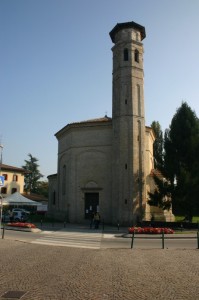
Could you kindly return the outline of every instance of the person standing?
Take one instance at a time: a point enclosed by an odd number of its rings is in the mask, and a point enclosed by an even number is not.
[[[100,214],[97,212],[95,212],[94,217],[94,221],[95,229],[98,229],[99,228],[100,220]]]
[[[94,214],[91,210],[90,213],[90,228],[91,230],[94,222]]]

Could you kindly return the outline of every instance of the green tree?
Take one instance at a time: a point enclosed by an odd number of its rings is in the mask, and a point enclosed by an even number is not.
[[[164,138],[164,145],[162,165],[160,168],[162,178],[155,175],[154,178],[157,188],[154,193],[149,193],[149,204],[158,206],[164,209],[169,208],[170,199],[172,199],[172,205],[174,213],[180,213],[187,217],[191,222],[194,212],[199,212],[199,202],[198,198],[199,188],[199,155],[198,157],[199,149],[199,121],[194,111],[184,102],[183,102],[180,108],[178,108],[171,122],[170,128],[165,131]]]
[[[34,157],[30,154],[28,154],[29,158],[29,160],[25,160],[25,165],[21,167],[28,171],[27,172],[25,175],[25,180],[24,178],[25,184],[25,189],[26,191],[30,191],[32,193],[37,193],[38,189],[39,181],[39,179],[43,177],[39,170],[38,159]]]
[[[149,197],[148,204],[153,206],[157,206],[163,209],[164,211],[165,209],[169,210],[171,206],[172,185],[166,180],[166,178],[162,176],[162,173],[158,173],[160,174],[154,174],[154,180],[156,187],[155,191],[153,193],[149,192],[148,193]]]
[[[183,214],[191,221],[194,213],[198,210],[199,206],[198,194],[199,192],[199,158],[198,154],[199,148],[199,121],[194,111],[188,106],[186,102],[183,102],[180,108],[178,108],[173,118],[169,129],[166,133],[164,147],[165,152],[164,155],[164,167],[166,176],[172,187],[172,203],[174,212],[179,212]]]
[[[37,192],[37,194],[42,195],[47,198],[48,196],[48,190],[49,184],[48,186],[48,181],[38,181]]]
[[[171,187],[167,182],[164,170],[164,155],[163,151],[164,145],[163,133],[160,125],[158,121],[153,121],[151,125],[151,129],[152,128],[155,135],[155,141],[153,145],[154,166],[155,170],[153,172],[153,177],[156,187],[155,191],[153,193],[149,192],[148,193],[149,197],[148,204],[153,206],[157,206],[163,209],[169,209],[171,206]]]
[[[151,125],[151,129],[152,128],[155,135],[155,141],[153,145],[153,151],[154,161],[154,165],[155,169],[161,169],[163,164],[163,141],[164,143],[163,137],[163,133],[159,122],[157,121],[153,121]]]

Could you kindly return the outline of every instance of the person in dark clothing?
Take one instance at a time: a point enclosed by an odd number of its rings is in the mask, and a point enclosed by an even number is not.
[[[90,228],[91,230],[94,222],[94,214],[91,210],[90,213]]]
[[[100,214],[97,212],[95,212],[94,217],[94,221],[95,229],[98,229],[99,228],[100,220]]]

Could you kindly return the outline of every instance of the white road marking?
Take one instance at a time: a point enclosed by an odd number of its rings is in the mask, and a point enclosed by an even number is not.
[[[60,231],[52,232],[48,232],[50,231],[46,232],[45,236],[32,241],[33,244],[39,244],[57,246],[73,247],[80,248],[99,249],[101,245],[102,234],[101,232],[97,233],[87,232],[58,232]]]

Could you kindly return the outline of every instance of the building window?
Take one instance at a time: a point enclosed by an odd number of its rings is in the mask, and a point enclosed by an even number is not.
[[[127,104],[127,99],[125,99],[125,104]]]
[[[139,63],[139,51],[136,49],[134,53],[134,58],[135,62]]]
[[[18,176],[17,175],[13,175],[13,181],[17,182],[18,180]]]
[[[6,180],[8,180],[8,175],[7,174],[3,174],[4,178],[4,180],[8,181]]]
[[[17,188],[13,188],[12,187],[11,194],[15,194],[13,193],[17,192]]]
[[[3,194],[7,194],[7,188],[6,187],[2,187],[1,190],[2,195]]]
[[[124,55],[124,61],[128,61],[128,50],[129,49],[125,48],[123,53]]]
[[[127,169],[127,164],[125,164],[125,169]]]
[[[125,199],[125,204],[127,204],[127,199]]]

